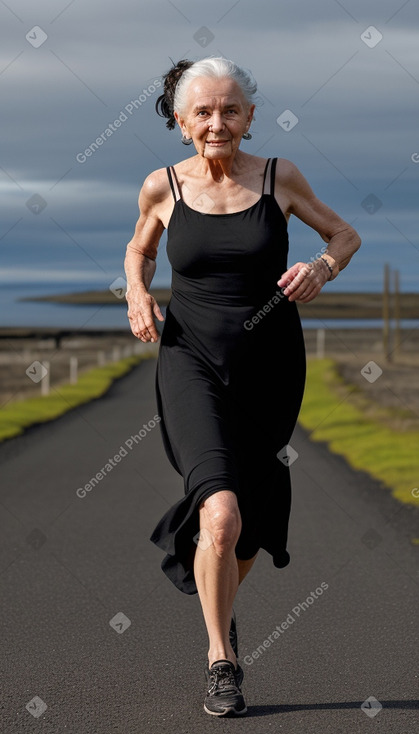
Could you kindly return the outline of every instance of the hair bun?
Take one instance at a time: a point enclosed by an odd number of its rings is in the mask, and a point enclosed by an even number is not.
[[[155,106],[156,111],[159,116],[167,118],[166,127],[171,130],[175,127],[176,123],[173,108],[176,85],[185,70],[192,66],[194,62],[184,59],[173,65],[171,69],[163,75],[164,85],[164,93],[158,97]]]

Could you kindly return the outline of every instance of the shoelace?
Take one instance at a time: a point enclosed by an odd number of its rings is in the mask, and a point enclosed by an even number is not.
[[[215,667],[213,666],[210,670],[210,685],[208,690],[208,694],[215,693],[217,688],[223,689],[219,692],[223,693],[230,689],[236,691],[238,690],[234,674],[230,667],[220,665]]]

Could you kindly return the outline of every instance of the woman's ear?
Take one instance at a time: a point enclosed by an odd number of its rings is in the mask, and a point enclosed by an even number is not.
[[[250,124],[253,119],[254,112],[255,108],[255,104],[252,104],[249,108],[247,120],[250,126]]]
[[[179,113],[175,111],[174,114],[173,112],[176,121],[179,126],[182,133],[183,134],[185,134],[187,132],[185,126],[185,122],[183,118],[181,117],[180,117]]]

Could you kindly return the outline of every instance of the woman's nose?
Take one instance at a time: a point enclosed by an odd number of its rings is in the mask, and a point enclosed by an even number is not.
[[[212,128],[213,132],[218,132],[222,131],[224,127],[224,123],[222,119],[222,116],[218,113],[214,113],[212,117],[212,119],[210,125]]]

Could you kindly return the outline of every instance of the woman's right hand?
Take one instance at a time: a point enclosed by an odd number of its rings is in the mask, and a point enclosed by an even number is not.
[[[132,333],[143,342],[157,342],[159,338],[159,334],[156,328],[153,315],[161,321],[165,320],[158,305],[154,297],[147,292],[143,286],[136,285],[127,287],[126,298],[128,305],[128,310],[127,315],[130,322]]]

